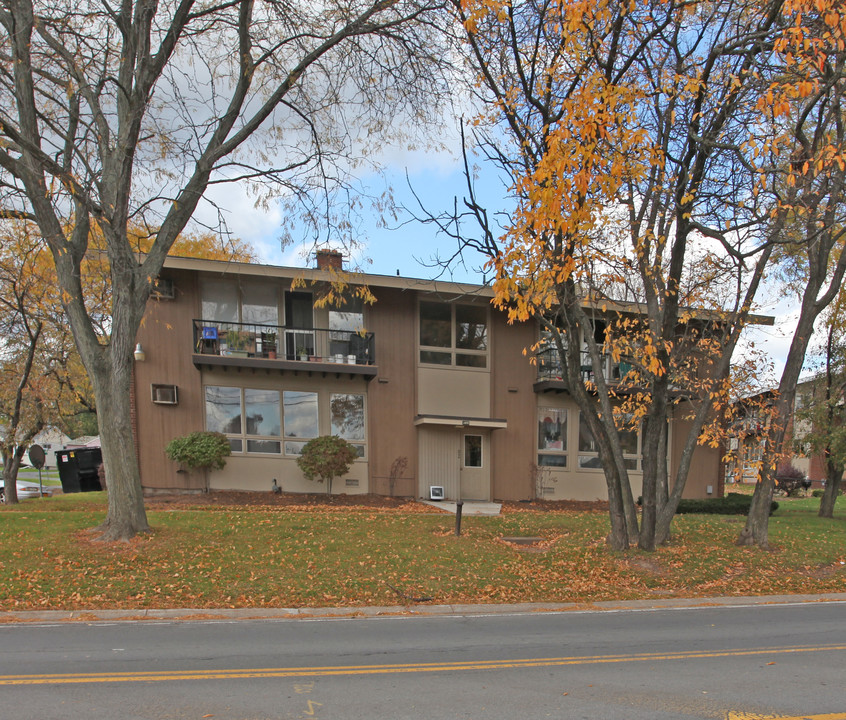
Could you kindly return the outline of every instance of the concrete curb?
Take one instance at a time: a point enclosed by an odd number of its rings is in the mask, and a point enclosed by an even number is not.
[[[114,609],[10,611],[0,612],[0,624],[72,621],[76,622],[167,621],[202,622],[215,621],[308,619],[353,618],[370,618],[394,616],[468,616],[555,612],[652,611],[656,610],[713,607],[750,606],[828,602],[846,602],[846,593],[826,593],[815,595],[736,596],[685,598],[671,598],[644,600],[571,603],[525,603],[498,605],[477,604],[453,605],[432,605],[414,604],[395,606],[302,608],[240,608]]]

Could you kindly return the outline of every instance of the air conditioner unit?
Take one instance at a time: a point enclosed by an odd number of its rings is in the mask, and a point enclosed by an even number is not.
[[[171,405],[178,405],[178,395],[177,386],[171,385],[153,384],[151,387],[152,402],[156,404]]]
[[[173,279],[160,277],[154,281],[152,292],[152,297],[159,300],[171,300],[175,299],[175,288]]]
[[[430,500],[437,501],[443,500],[445,498],[444,487],[442,486],[430,486]]]

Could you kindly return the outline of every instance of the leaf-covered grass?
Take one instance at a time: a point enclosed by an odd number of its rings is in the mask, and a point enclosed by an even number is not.
[[[154,532],[128,543],[104,544],[93,541],[90,529],[104,518],[104,493],[86,493],[27,501],[16,507],[0,509],[0,603],[5,609],[195,607],[294,607],[392,605],[427,596],[435,603],[551,601],[590,601],[646,598],[846,591],[846,500],[840,497],[834,521],[817,519],[818,499],[785,500],[770,521],[771,552],[734,546],[745,518],[689,514],[675,518],[672,544],[654,553],[615,553],[606,546],[607,516],[602,512],[511,512],[498,517],[464,517],[461,537],[454,537],[454,516],[368,508],[306,508],[158,506],[148,512]],[[508,544],[502,537],[535,536],[544,540],[529,548]]]

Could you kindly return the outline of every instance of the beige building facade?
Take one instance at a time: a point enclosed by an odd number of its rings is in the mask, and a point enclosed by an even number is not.
[[[326,492],[324,485],[305,479],[295,462],[302,447],[310,438],[330,434],[343,436],[357,448],[359,456],[348,475],[335,481],[332,493],[369,493],[428,498],[433,486],[442,488],[446,499],[483,500],[606,500],[604,475],[592,440],[563,381],[531,355],[539,333],[533,323],[507,324],[505,315],[492,307],[489,287],[387,276],[355,275],[355,282],[365,283],[377,302],[321,306],[320,299],[337,271],[328,267],[339,260],[329,252],[317,269],[303,269],[169,257],[137,340],[144,359],[135,362],[134,401],[137,451],[145,493],[215,490],[270,491],[274,480],[286,492]],[[164,449],[171,439],[196,430],[213,430],[225,433],[233,450],[223,471],[186,472],[166,457]],[[718,451],[698,448],[685,496],[702,497],[716,494],[721,462]],[[640,479],[640,438],[636,432],[626,438],[626,456],[636,496]],[[675,422],[670,427],[671,471],[681,451],[685,427]],[[621,368],[608,366],[611,379]]]

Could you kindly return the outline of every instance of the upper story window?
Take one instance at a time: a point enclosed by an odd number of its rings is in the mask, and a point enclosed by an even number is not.
[[[201,287],[202,316],[204,320],[227,323],[242,323],[260,325],[278,325],[278,294],[276,286],[260,282],[250,283],[239,287],[234,281],[208,278],[202,280]]]
[[[425,302],[420,303],[419,313],[420,325],[420,362],[441,365],[451,365],[463,367],[486,368],[487,364],[488,345],[487,308],[482,306]]]

